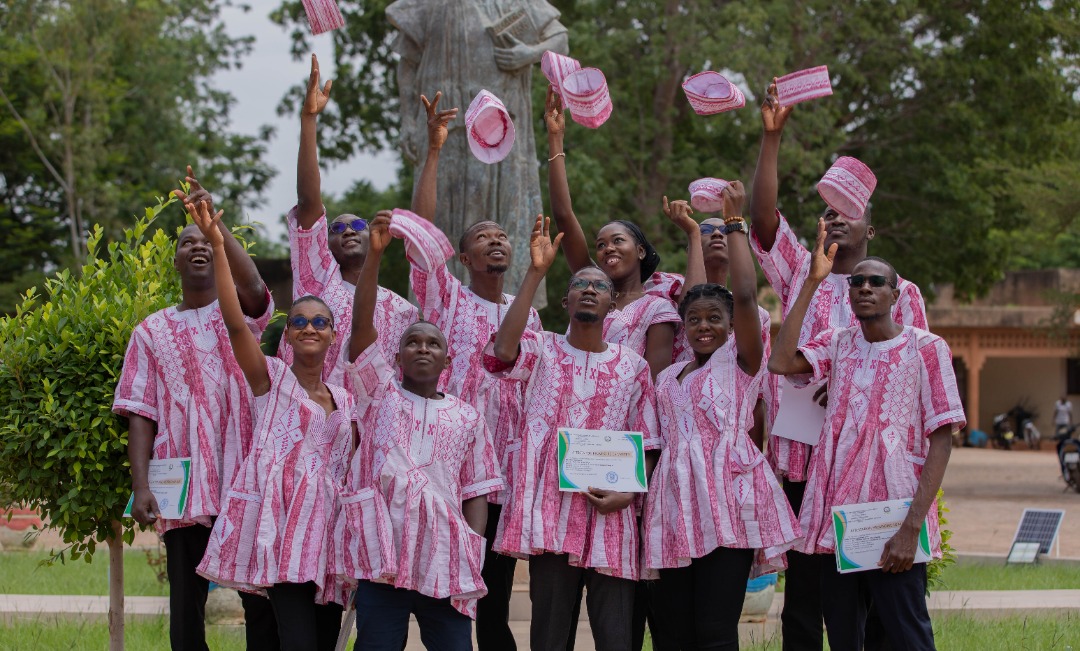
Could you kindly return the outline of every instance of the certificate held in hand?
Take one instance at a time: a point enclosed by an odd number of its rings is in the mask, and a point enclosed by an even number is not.
[[[149,488],[157,503],[161,518],[168,520],[181,520],[188,501],[191,459],[188,457],[153,460],[149,461],[148,474]],[[129,499],[123,517],[130,518],[134,499],[134,492]]]
[[[901,527],[910,509],[911,499],[899,499],[884,501],[832,507],[835,542],[836,567],[839,573],[849,573],[877,569],[886,544]],[[933,559],[925,519],[918,537],[914,563],[925,563]]]
[[[643,436],[641,432],[633,432],[561,428],[557,430],[558,446],[559,489],[565,492],[587,492],[589,487],[620,492],[648,492],[644,461]]]

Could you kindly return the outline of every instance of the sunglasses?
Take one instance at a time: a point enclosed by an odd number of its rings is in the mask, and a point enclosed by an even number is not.
[[[571,280],[569,284],[569,290],[583,291],[591,285],[595,291],[602,293],[613,293],[613,286],[609,281],[603,280],[591,280],[579,277]]]
[[[288,323],[291,329],[302,330],[310,323],[316,331],[322,331],[333,324],[328,317],[322,316],[317,316],[309,320],[309,319],[303,316],[296,316],[289,318]]]
[[[702,223],[699,227],[701,235],[708,236],[715,232],[722,232],[724,225]]]
[[[849,287],[854,289],[861,288],[867,281],[872,288],[880,288],[891,284],[886,276],[880,275],[868,275],[858,274],[849,276],[847,280]]]
[[[368,225],[365,219],[360,218],[349,221],[337,221],[331,224],[330,229],[329,229],[331,233],[340,235],[344,233],[347,228],[351,228],[354,232],[360,232],[366,230]]]

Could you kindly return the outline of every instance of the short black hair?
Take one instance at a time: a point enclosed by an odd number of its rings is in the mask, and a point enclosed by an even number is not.
[[[619,219],[609,222],[609,224],[618,224],[624,227],[631,235],[634,239],[637,245],[642,246],[645,251],[645,258],[640,261],[640,278],[641,282],[647,281],[652,275],[658,267],[661,259],[659,254],[653,246],[648,240],[641,228],[631,221]]]
[[[857,267],[860,264],[867,261],[880,263],[887,267],[888,271],[888,275],[887,277],[892,287],[897,289],[898,283],[898,275],[893,265],[883,258],[876,256],[867,256],[854,265]]]
[[[499,224],[491,220],[480,220],[467,226],[459,239],[458,248],[458,253],[463,253],[469,236],[475,230],[482,226],[492,225],[502,230],[505,234],[505,229]]]
[[[698,300],[709,299],[719,300],[727,309],[729,318],[733,318],[734,306],[734,298],[732,292],[724,286],[716,283],[704,283],[693,286],[685,292],[678,308],[678,313],[681,319],[685,320],[686,313],[690,305]]]
[[[407,326],[403,331],[398,343],[399,343],[399,349],[409,332],[413,329],[419,326],[431,326],[437,331],[442,339],[444,344],[447,342],[445,334],[434,322],[428,321],[422,318],[418,318],[417,320]]]
[[[614,285],[606,272],[598,266],[594,264],[590,264],[583,267],[572,273],[569,279],[564,293],[564,297],[568,296],[570,285],[582,272],[589,271],[596,271],[603,275],[612,285],[612,295],[614,298]]]
[[[335,326],[333,312],[325,302],[324,300],[314,295],[309,294],[300,297],[293,301],[290,307],[290,312],[298,305],[307,302],[317,302],[327,309],[329,313],[330,323],[332,330]]]

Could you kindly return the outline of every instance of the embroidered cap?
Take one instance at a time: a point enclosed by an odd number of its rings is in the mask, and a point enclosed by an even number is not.
[[[818,184],[817,191],[826,204],[844,216],[851,218],[861,218],[864,214],[871,196],[876,188],[877,180],[870,168],[856,158],[845,156],[839,158],[825,174]]]
[[[683,83],[682,87],[690,104],[696,113],[700,115],[712,115],[745,107],[745,96],[740,89],[718,73],[710,71],[705,71],[692,76]]]
[[[572,58],[549,50],[544,53],[541,60],[541,70],[553,87],[561,94],[562,92],[562,83],[565,77],[581,69],[581,65],[579,61]]]
[[[316,35],[342,27],[346,23],[335,0],[303,0],[303,4],[312,33]]]
[[[589,128],[598,128],[610,117],[613,107],[608,86],[602,72],[595,68],[583,68],[564,77],[561,92],[564,103],[574,121]]]
[[[689,191],[691,195],[691,205],[696,211],[707,213],[720,212],[723,208],[722,192],[729,186],[728,182],[722,179],[707,177],[693,181],[689,186]]]
[[[481,161],[491,164],[501,161],[509,154],[516,137],[516,130],[505,105],[493,93],[482,89],[472,101],[465,114],[465,122],[468,142],[471,152]]]

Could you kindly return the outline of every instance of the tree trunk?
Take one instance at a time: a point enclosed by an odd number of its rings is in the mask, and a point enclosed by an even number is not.
[[[124,651],[124,585],[123,544],[122,527],[118,521],[114,521],[112,525],[113,533],[107,540],[109,551],[109,612],[108,616],[109,626],[110,651]]]

